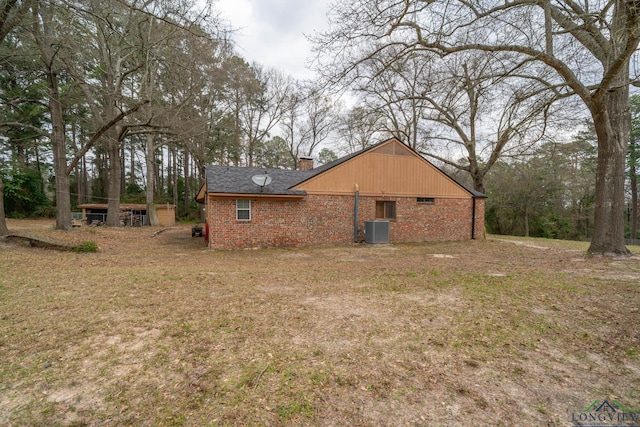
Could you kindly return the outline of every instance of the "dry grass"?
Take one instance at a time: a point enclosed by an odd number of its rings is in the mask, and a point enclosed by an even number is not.
[[[80,255],[0,242],[0,425],[445,425],[571,425],[571,413],[586,408],[594,399],[616,399],[628,408],[640,408],[640,258],[622,259],[588,258],[583,255],[585,248],[547,240],[511,240],[489,238],[485,241],[429,243],[417,245],[361,246],[231,251],[208,251],[186,226],[151,237],[154,229],[87,228],[66,232],[53,230],[50,222],[9,221],[11,230],[75,244],[93,239],[101,251]]]

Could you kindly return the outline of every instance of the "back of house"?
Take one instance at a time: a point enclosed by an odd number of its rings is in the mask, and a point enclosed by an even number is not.
[[[484,237],[484,195],[464,187],[398,140],[393,138],[314,169],[309,158],[302,158],[299,170],[290,170],[220,166],[206,166],[206,183],[198,194],[198,201],[206,205],[206,217],[209,227],[209,247],[216,249],[231,249],[255,247],[292,246],[343,244],[365,240],[365,222],[388,221],[388,241],[393,242],[412,242],[477,239]]]

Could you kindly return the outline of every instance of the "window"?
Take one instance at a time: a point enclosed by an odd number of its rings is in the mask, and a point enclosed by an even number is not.
[[[429,197],[418,197],[417,199],[417,203],[424,204],[435,204],[435,198]]]
[[[236,217],[238,221],[247,221],[251,220],[251,200],[236,200]]]
[[[376,201],[376,219],[381,219],[394,220],[396,217],[396,201]]]

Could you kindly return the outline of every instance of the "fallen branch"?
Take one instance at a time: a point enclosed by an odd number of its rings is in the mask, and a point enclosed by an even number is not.
[[[26,242],[32,247],[36,247],[46,249],[50,249],[62,251],[75,252],[97,252],[98,248],[95,242],[88,241],[77,244],[60,243],[49,240],[18,234],[9,234],[0,238],[0,240],[19,242]]]
[[[171,227],[166,227],[162,229],[157,231],[154,233],[153,233],[151,237],[154,237],[169,229]]]
[[[254,391],[256,391],[257,388],[263,375],[270,366],[270,364],[266,364],[268,365],[260,372],[255,381],[254,387]]]

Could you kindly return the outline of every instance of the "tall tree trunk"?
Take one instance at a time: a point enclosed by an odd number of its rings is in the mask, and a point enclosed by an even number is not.
[[[126,155],[125,145],[122,142],[120,145],[119,143],[120,149],[120,185],[121,185],[120,189],[120,193],[122,194],[126,194],[126,166],[125,168],[126,159],[125,161]]]
[[[41,165],[39,151],[38,145],[36,144],[34,148],[35,152],[36,160],[36,169],[40,178],[40,189],[43,194],[45,194],[45,180],[43,179],[43,175]]]
[[[71,220],[70,181],[67,172],[66,146],[65,142],[64,123],[62,106],[59,100],[59,96],[57,75],[52,70],[47,70],[47,79],[49,94],[49,107],[52,129],[51,137],[53,156],[55,178],[56,194],[56,228],[68,230],[72,229]]]
[[[171,148],[167,147],[167,151],[166,172],[167,177],[166,180],[166,189],[167,201],[169,197],[173,187],[173,181],[172,176],[173,172],[172,153]]]
[[[0,176],[0,237],[9,233],[9,231],[6,222],[4,206],[4,186],[1,174]]]
[[[133,139],[132,138],[130,145],[130,181],[129,181],[132,185],[136,183],[135,162],[135,144]]]
[[[82,186],[83,190],[81,194],[81,202],[84,203],[88,201],[89,200],[90,190],[88,183],[88,175],[87,168],[86,157],[83,156],[81,160],[82,168],[82,180],[83,184]]]
[[[164,149],[160,149],[158,153],[154,153],[154,161],[156,166],[155,168],[156,174],[156,178],[155,195],[159,197],[160,195],[164,194]]]
[[[232,152],[233,157],[232,161],[234,166],[238,166],[239,164],[242,149],[241,148],[241,139],[240,116],[240,111],[238,105],[235,110],[234,124],[233,147],[233,154]]]
[[[178,151],[175,147],[171,149],[172,159],[172,165],[173,163],[172,170],[173,170],[172,177],[173,193],[172,202],[176,209],[178,205],[178,163],[177,159],[178,155]]]
[[[183,167],[184,175],[184,212],[186,215],[189,211],[190,201],[190,190],[189,192],[190,184],[189,174],[190,168],[190,158],[188,150],[185,147],[184,154],[184,169]]]
[[[637,239],[638,225],[638,172],[637,165],[640,155],[638,144],[636,140],[632,139],[629,144],[629,173],[631,196],[631,208],[630,231],[630,239]]]
[[[71,210],[69,176],[67,172],[66,146],[65,142],[64,121],[62,106],[60,101],[58,80],[54,65],[55,56],[52,51],[53,41],[54,12],[53,5],[43,5],[42,9],[39,2],[35,2],[32,8],[34,37],[40,51],[41,58],[44,64],[44,72],[47,80],[48,98],[48,105],[52,127],[51,135],[56,191],[56,229],[71,229]]]
[[[146,162],[146,190],[145,192],[147,208],[147,221],[150,226],[158,226],[159,222],[154,202],[156,173],[156,158],[154,142],[154,136],[151,134],[146,134],[146,148],[145,150],[146,154],[145,158]]]
[[[83,185],[82,176],[82,164],[79,162],[74,169],[74,173],[76,177],[76,204],[82,204],[82,196],[83,192],[82,183]]]
[[[640,15],[637,2],[617,0],[614,4],[612,22],[610,27],[611,39],[610,47],[605,64],[605,75],[613,73],[608,85],[595,91],[592,97],[591,103],[587,102],[592,115],[598,139],[598,161],[596,175],[596,187],[594,215],[594,234],[588,252],[593,254],[612,255],[631,255],[625,244],[624,235],[625,171],[626,159],[631,127],[631,117],[629,99],[630,71],[629,58],[638,45],[638,38]]]
[[[114,127],[107,132],[108,169],[107,184],[108,210],[106,222],[108,226],[120,226],[120,209],[119,209],[121,190],[121,176],[122,163],[120,153],[120,144],[117,135],[119,134]]]
[[[594,233],[588,253],[613,256],[631,254],[625,245],[624,234],[624,199],[625,168],[630,128],[628,71],[627,66],[626,75],[622,72],[610,89],[603,96],[601,101],[596,101],[592,107],[592,114],[598,139],[598,159],[596,177],[594,220]]]
[[[472,168],[473,172],[471,174],[473,180],[474,190],[484,194],[485,193],[484,178],[484,174],[480,171],[476,168]]]
[[[73,168],[73,172],[75,176],[76,204],[80,204],[81,190],[80,167],[78,162]],[[76,123],[72,122],[70,126],[71,136],[71,140],[73,147],[74,153],[78,153],[78,137],[76,127]]]
[[[630,176],[631,198],[631,214],[632,216],[630,224],[630,235],[631,239],[637,239],[638,223],[638,195],[637,172],[635,161],[630,166]]]

